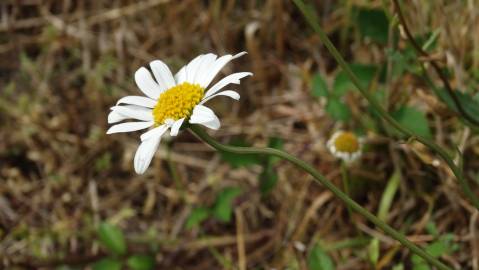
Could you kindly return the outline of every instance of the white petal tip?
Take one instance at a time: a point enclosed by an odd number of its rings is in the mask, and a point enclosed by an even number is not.
[[[136,78],[141,80],[144,78],[140,77],[143,74],[145,74],[145,72],[149,74],[149,71],[144,67],[140,67],[140,68],[136,70],[134,75],[135,77]]]
[[[221,124],[218,118],[215,117],[215,120],[212,121],[208,123],[204,124],[202,124],[209,128],[214,130],[218,130],[221,126]]]
[[[135,165],[135,172],[139,175],[145,174],[144,173],[146,170],[147,169],[143,167],[137,168]]]
[[[247,52],[245,51],[238,53],[237,54],[233,56],[233,58],[237,58],[247,54]]]

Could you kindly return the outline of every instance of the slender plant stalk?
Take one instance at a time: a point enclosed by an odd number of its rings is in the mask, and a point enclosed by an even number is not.
[[[434,59],[429,62],[443,83],[446,90],[453,101],[460,115],[474,125],[479,126],[479,121],[475,118],[469,115],[463,107],[459,99],[454,92],[446,76]],[[427,59],[431,59],[430,55],[424,50],[421,47],[415,40],[411,33],[404,17],[398,0],[392,0],[395,9],[401,24],[403,26],[404,32],[409,42],[413,47],[417,53],[421,55]]]
[[[205,142],[217,150],[240,154],[252,154],[269,155],[278,157],[287,160],[308,173],[313,176],[314,180],[322,184],[349,207],[373,223],[382,230],[408,248],[412,252],[418,255],[431,264],[442,270],[450,270],[450,268],[411,242],[402,234],[384,222],[361,206],[344,193],[310,165],[302,160],[283,151],[272,148],[240,147],[225,145],[218,142],[210,136],[200,127],[196,125],[191,125],[190,130]]]
[[[456,177],[464,193],[474,206],[479,210],[479,199],[471,189],[464,177],[461,169],[455,164],[453,160],[446,151],[432,141],[421,136],[400,125],[380,104],[375,98],[374,96],[361,86],[358,79],[349,66],[332,43],[315,18],[311,11],[307,8],[302,0],[292,0],[300,10],[310,25],[319,36],[321,40],[346,74],[360,92],[368,101],[375,110],[392,126],[405,135],[415,139],[431,149],[444,159]]]
[[[344,190],[344,193],[349,197],[351,197],[350,189],[349,172],[347,165],[345,161],[341,160],[340,169],[342,178],[342,182]],[[350,207],[348,205],[347,207],[348,213],[352,221],[353,221],[352,211]]]

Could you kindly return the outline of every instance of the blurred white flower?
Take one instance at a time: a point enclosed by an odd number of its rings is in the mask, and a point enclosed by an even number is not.
[[[135,80],[137,85],[146,96],[127,96],[120,99],[108,115],[108,123],[117,123],[124,120],[131,119],[138,121],[120,123],[110,127],[106,134],[135,131],[154,127],[141,135],[141,143],[136,152],[134,159],[134,169],[139,174],[145,173],[159,145],[162,136],[169,128],[171,136],[176,136],[185,121],[194,124],[200,124],[215,130],[220,127],[220,121],[213,111],[203,104],[216,96],[227,96],[237,100],[241,97],[237,92],[230,90],[219,91],[229,84],[240,84],[240,79],[253,74],[249,72],[241,72],[228,75],[206,90],[215,77],[228,62],[247,53],[243,52],[235,55],[226,55],[218,58],[215,54],[200,55],[179,70],[174,77],[166,64],[159,60],[150,62],[150,67],[155,79],[154,80],[149,70],[144,67],[139,68],[135,73]]]
[[[329,150],[335,157],[340,159],[348,163],[352,162],[361,156],[362,148],[363,144],[361,138],[351,132],[343,131],[336,131],[327,142],[327,146]]]

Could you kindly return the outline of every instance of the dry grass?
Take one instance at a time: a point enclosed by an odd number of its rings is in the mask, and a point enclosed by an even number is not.
[[[280,180],[270,195],[262,197],[258,188],[259,167],[233,169],[215,153],[186,131],[173,142],[164,143],[150,169],[142,176],[134,175],[132,159],[139,140],[134,134],[106,136],[108,108],[121,96],[138,93],[131,76],[135,70],[155,58],[163,59],[175,70],[197,54],[211,51],[220,54],[248,51],[249,55],[229,65],[225,71],[252,71],[255,75],[237,88],[243,96],[239,103],[222,100],[212,103],[224,126],[213,136],[225,142],[239,136],[256,145],[265,145],[270,137],[282,137],[287,151],[311,163],[337,185],[342,185],[338,164],[325,148],[325,142],[336,128],[358,129],[367,106],[357,93],[350,93],[346,100],[354,113],[353,121],[346,125],[335,122],[324,112],[324,102],[310,97],[311,75],[319,71],[331,82],[337,71],[335,63],[312,33],[293,4],[282,0],[254,1],[214,0],[86,1],[46,1],[26,0],[0,2],[0,264],[7,269],[40,268],[53,269],[64,261],[81,267],[105,254],[96,240],[95,229],[104,219],[125,229],[131,252],[148,250],[149,244],[156,244],[158,269],[286,269],[306,269],[306,253],[317,240],[329,248],[338,269],[371,269],[364,238],[376,237],[382,240],[379,269],[389,269],[400,261],[410,270],[410,253],[359,216],[350,217],[346,207],[304,173],[282,161],[276,167]],[[478,214],[464,197],[447,166],[417,143],[402,144],[377,132],[368,132],[367,137],[368,148],[361,161],[351,169],[354,200],[375,213],[387,182],[395,169],[402,172],[400,186],[387,219],[388,223],[407,234],[412,241],[424,246],[435,239],[425,227],[434,222],[440,235],[451,234],[459,249],[441,259],[458,269],[478,269]],[[479,12],[474,1],[441,1],[411,1],[406,15],[416,33],[441,28],[437,56],[454,71],[454,86],[476,85],[479,62]],[[456,144],[465,154],[465,175],[477,179],[479,146],[476,132],[464,127],[436,98],[420,78],[408,75],[388,82],[392,103],[406,100],[428,112],[437,142],[451,149]],[[235,203],[234,221],[226,224],[210,220],[194,230],[184,230],[184,223],[193,207],[211,203],[219,190],[228,186],[239,186],[245,191]],[[321,22],[337,43],[340,31],[351,24],[346,8],[335,1],[316,1]],[[364,42],[351,30],[342,52],[355,62],[378,63],[386,57],[384,47]],[[347,0],[349,4],[381,7],[381,1]]]

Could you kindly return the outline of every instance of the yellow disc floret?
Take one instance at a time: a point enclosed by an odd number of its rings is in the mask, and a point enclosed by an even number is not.
[[[360,143],[357,136],[354,134],[350,132],[341,132],[341,133],[337,135],[333,142],[334,145],[337,151],[341,152],[352,153],[358,152],[360,147]]]
[[[186,118],[190,116],[194,107],[202,100],[204,93],[204,89],[198,84],[193,84],[186,82],[175,86],[163,92],[159,97],[156,105],[153,110],[153,114],[155,125],[163,125],[167,119],[178,120],[182,118]]]

